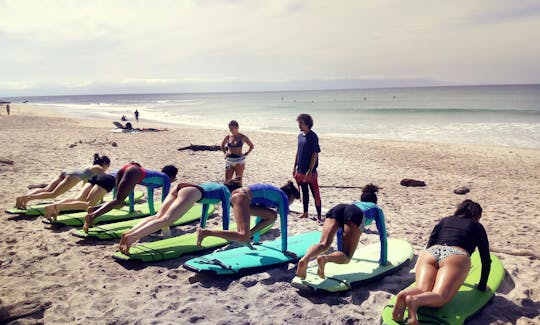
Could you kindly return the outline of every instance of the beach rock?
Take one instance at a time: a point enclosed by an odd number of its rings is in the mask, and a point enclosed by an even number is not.
[[[113,141],[111,144],[112,147],[118,147],[118,144],[117,143]]]
[[[190,146],[183,147],[176,149],[179,151],[187,150],[198,151],[220,151],[221,149],[221,147],[217,145],[195,145],[191,144]]]
[[[460,188],[456,188],[454,191],[455,194],[463,195],[471,191],[470,190],[468,187],[458,187]]]
[[[426,186],[425,182],[423,181],[411,179],[402,179],[400,183],[400,185],[408,187],[422,187]]]

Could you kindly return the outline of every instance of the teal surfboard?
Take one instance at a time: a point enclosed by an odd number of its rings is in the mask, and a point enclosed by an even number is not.
[[[114,209],[103,215],[96,218],[94,223],[96,224],[104,222],[112,222],[138,218],[150,215],[149,207],[147,203],[133,205],[135,212],[130,212],[128,206],[125,206],[119,209]],[[43,218],[43,223],[60,224],[68,226],[80,226],[84,225],[84,217],[88,213],[84,211],[82,212],[77,212],[59,215],[56,220],[50,220]],[[156,202],[154,207],[158,210],[161,204],[161,203]]]
[[[113,256],[114,259],[122,261],[131,260],[139,260],[143,262],[150,262],[177,258],[185,254],[203,251],[223,246],[231,242],[225,239],[217,237],[206,237],[200,248],[196,244],[196,232],[184,235],[146,243],[134,245],[130,249],[130,255],[126,255],[120,252],[115,253]],[[273,225],[272,224],[260,231],[262,235],[271,229]],[[236,224],[232,222],[229,226],[229,230],[236,230]],[[255,223],[255,217],[252,217],[251,224]]]
[[[491,253],[491,269],[487,284],[489,288],[485,291],[479,291],[474,286],[479,282],[481,274],[481,261],[477,250],[471,257],[471,268],[465,281],[454,298],[447,304],[440,308],[434,308],[422,307],[418,309],[418,317],[420,323],[455,325],[463,323],[469,318],[475,314],[485,306],[492,298],[502,282],[505,275],[504,267],[498,257]],[[392,320],[392,312],[395,302],[395,295],[385,307],[382,314],[381,323],[386,325],[395,324],[404,324],[405,322],[399,323]],[[405,312],[404,320],[406,321],[407,317],[407,312]]]
[[[297,277],[292,280],[292,285],[301,289],[307,289],[315,291],[330,292],[346,291],[375,280],[385,276],[396,271],[412,260],[414,253],[412,245],[406,241],[400,239],[388,238],[388,265],[382,266],[379,264],[380,254],[380,243],[375,243],[364,246],[359,245],[349,264],[343,264],[327,263],[325,266],[325,279],[322,279],[317,275],[317,265],[307,268],[307,277],[303,280]]]
[[[121,235],[129,230],[141,221],[139,218],[130,220],[93,226],[89,229],[87,234],[82,230],[77,230],[72,233],[74,236],[81,237],[92,237],[101,240],[120,239]],[[179,219],[178,219],[171,225],[172,227],[186,224],[200,219],[202,214],[202,205],[196,203],[190,210]],[[209,207],[208,214],[211,215],[214,211],[215,207],[211,204]]]
[[[286,253],[281,251],[281,238],[271,241],[261,243],[253,246],[255,250],[246,247],[242,247],[213,253],[189,260],[182,265],[188,270],[199,273],[208,273],[218,275],[230,275],[250,273],[260,269],[264,269],[291,262],[295,262],[300,258],[304,256],[308,248],[320,240],[321,232],[310,232],[288,237],[288,250]]]
[[[5,212],[11,214],[25,214],[28,216],[37,216],[45,214],[45,206],[46,206],[55,202],[46,202],[48,203],[43,203],[35,205],[29,206],[25,209],[20,209],[14,208],[6,209]],[[144,193],[141,191],[135,191],[135,201],[139,201],[143,197]],[[112,194],[110,193],[104,197],[103,201],[108,201],[112,200]],[[75,210],[69,211],[62,211],[61,214],[74,212]],[[127,205],[129,202],[129,198],[127,197],[125,201]]]

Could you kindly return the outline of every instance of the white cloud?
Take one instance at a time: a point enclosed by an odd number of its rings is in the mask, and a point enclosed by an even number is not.
[[[10,0],[0,2],[0,42],[2,46],[0,53],[0,86],[7,82],[46,85],[85,85],[106,84],[111,86],[129,83],[155,85],[250,82],[262,83],[281,81],[347,79],[364,79],[367,75],[374,79],[427,79],[458,83],[520,83],[540,82],[540,50],[532,36],[540,29],[540,6],[534,1],[397,1],[186,1],[40,1]],[[0,91],[16,88],[1,86]]]

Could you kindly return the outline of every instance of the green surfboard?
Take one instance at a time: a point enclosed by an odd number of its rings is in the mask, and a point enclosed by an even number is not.
[[[128,206],[125,206],[119,209],[114,209],[95,219],[95,224],[103,222],[112,222],[138,218],[150,215],[149,207],[147,203],[143,203],[134,205],[134,212],[130,212]],[[84,211],[82,212],[77,212],[59,215],[56,220],[50,220],[43,218],[41,222],[53,224],[60,224],[68,226],[80,226],[84,225],[84,217],[88,213]],[[159,210],[161,203],[156,202],[155,205],[156,210]]]
[[[41,203],[36,205],[28,206],[27,209],[20,209],[14,208],[6,209],[5,212],[11,214],[25,214],[28,216],[37,216],[45,214],[45,206],[46,206],[55,202],[48,202],[46,203]],[[139,201],[144,195],[143,191],[135,191],[134,196],[135,194],[135,201]],[[103,201],[108,201],[112,200],[112,194],[110,193],[104,197]],[[77,210],[72,210],[70,211],[62,211],[61,214],[73,212]],[[124,201],[127,205],[129,202],[129,197]]]
[[[130,220],[113,223],[110,223],[101,225],[97,225],[89,229],[87,234],[82,230],[77,230],[72,233],[74,236],[81,237],[92,237],[101,240],[120,239],[121,235],[129,230],[141,221],[140,219],[134,219]],[[171,226],[180,226],[200,219],[202,212],[202,205],[196,203],[188,212],[174,222]],[[215,207],[211,204],[209,207],[208,214],[211,215],[214,211]]]
[[[199,273],[208,273],[218,275],[226,275],[245,274],[291,262],[295,262],[305,254],[308,248],[320,240],[321,233],[317,231],[291,236],[288,239],[288,248],[287,252],[281,252],[281,238],[256,245],[252,245],[257,249],[252,250],[248,247],[242,247],[213,253],[189,260],[182,265],[188,270]]]
[[[139,260],[143,262],[150,262],[177,258],[185,254],[208,250],[229,244],[230,242],[225,239],[217,237],[209,237],[205,238],[200,248],[196,244],[196,232],[184,235],[142,244],[135,245],[130,248],[130,255],[126,255],[120,252],[116,252],[113,256],[114,259],[122,261],[131,260]],[[272,224],[262,230],[260,234],[265,233],[271,229],[273,225]],[[229,230],[236,230],[236,224],[232,222],[229,226]],[[255,223],[255,217],[251,217],[251,224]]]
[[[481,261],[478,251],[475,251],[471,257],[471,268],[465,281],[454,298],[447,304],[440,308],[434,308],[422,307],[418,309],[418,318],[420,323],[441,324],[453,325],[462,324],[469,318],[475,314],[485,306],[492,298],[502,282],[505,275],[504,267],[498,257],[491,253],[491,268],[487,284],[489,288],[485,291],[479,291],[474,286],[479,282],[481,274]],[[395,303],[395,295],[384,309],[382,314],[381,323],[386,325],[395,324],[404,324],[405,322],[400,323],[396,322],[392,320],[392,310]],[[406,322],[407,317],[407,312],[405,312],[404,319]]]
[[[412,245],[406,241],[400,239],[388,238],[388,265],[382,266],[379,264],[380,254],[380,243],[375,243],[364,246],[359,246],[349,264],[343,264],[327,263],[325,267],[325,279],[321,279],[317,273],[317,265],[308,268],[306,278],[302,280],[296,276],[292,281],[292,285],[298,288],[316,291],[331,292],[346,291],[382,277],[396,271],[412,260],[414,253]]]

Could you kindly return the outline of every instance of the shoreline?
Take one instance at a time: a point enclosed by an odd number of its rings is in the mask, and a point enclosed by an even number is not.
[[[218,152],[177,151],[177,148],[193,144],[219,144],[229,130],[197,129],[167,127],[168,131],[131,134],[113,133],[110,121],[65,118],[50,112],[33,112],[31,106],[13,104],[11,116],[0,115],[0,137],[7,140],[0,150],[0,158],[11,160],[14,164],[0,164],[0,212],[5,219],[0,234],[0,249],[5,253],[0,259],[1,291],[0,308],[29,300],[42,308],[37,312],[19,319],[24,322],[65,323],[101,322],[105,318],[112,323],[139,323],[162,322],[283,324],[288,323],[378,323],[383,308],[390,296],[414,281],[414,262],[395,273],[367,285],[339,295],[311,295],[293,288],[290,283],[296,268],[291,264],[237,278],[215,278],[194,274],[180,267],[191,255],[168,261],[132,266],[117,263],[110,257],[117,249],[118,241],[101,242],[78,239],[71,235],[72,228],[50,229],[37,218],[13,217],[3,212],[14,204],[15,197],[27,191],[26,185],[50,181],[62,169],[88,165],[94,152],[110,156],[113,170],[134,159],[152,170],[173,162],[179,168],[178,181],[192,182],[221,181],[224,173],[223,156]],[[479,202],[485,210],[482,222],[487,231],[491,248],[504,264],[507,275],[493,300],[466,324],[534,324],[540,321],[538,306],[540,292],[533,287],[540,279],[540,246],[535,239],[540,235],[540,150],[509,147],[352,139],[320,135],[321,150],[319,169],[319,184],[326,187],[321,189],[323,210],[336,204],[357,200],[360,191],[330,186],[360,186],[372,182],[383,188],[379,194],[379,204],[385,213],[389,237],[409,240],[417,254],[424,248],[432,228],[439,219],[452,213],[457,203],[468,197]],[[245,183],[268,183],[280,186],[291,177],[296,141],[296,135],[250,131],[245,131],[256,146],[246,163]],[[289,231],[291,235],[321,229],[317,222],[299,218],[296,212],[289,215]],[[361,239],[360,245],[378,242],[378,236],[371,225]],[[405,178],[424,180],[427,187],[403,187],[399,182]],[[195,225],[191,224],[174,230],[176,234],[194,232]],[[454,194],[453,189],[466,185],[472,191],[465,195]],[[277,226],[261,239],[268,240],[278,238]],[[155,127],[157,123],[140,120],[138,127]],[[209,225],[218,227],[220,218],[209,218]],[[160,240],[159,233],[141,241]],[[70,196],[79,191],[78,187],[61,197]]]

